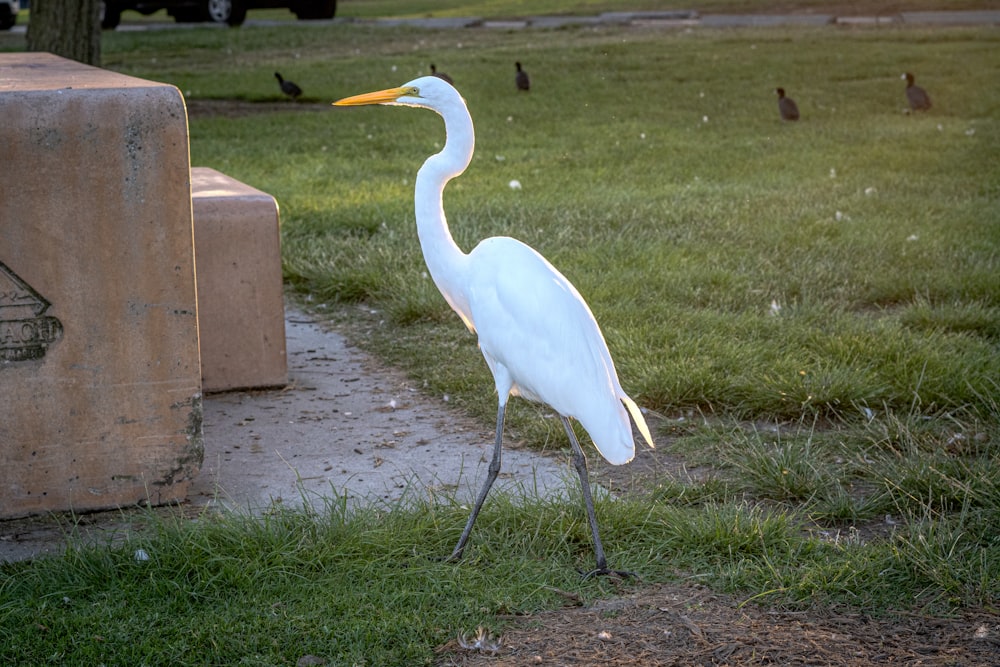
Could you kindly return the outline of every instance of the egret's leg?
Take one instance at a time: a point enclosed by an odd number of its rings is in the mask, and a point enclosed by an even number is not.
[[[591,529],[596,559],[596,568],[585,575],[585,578],[595,575],[617,574],[624,577],[635,576],[632,572],[612,570],[608,568],[604,550],[599,536],[598,525],[591,492],[585,455],[576,437],[571,424],[565,416],[561,418],[571,443],[573,455],[573,463],[579,475],[589,524]]]
[[[454,561],[460,560],[476,519],[489,492],[501,468],[501,460],[502,440],[505,409],[505,403],[501,402],[498,407],[496,427],[496,436],[492,459],[488,467],[488,474],[461,536],[448,561]]]

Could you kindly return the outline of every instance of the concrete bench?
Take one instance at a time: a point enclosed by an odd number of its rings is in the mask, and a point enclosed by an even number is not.
[[[191,179],[203,388],[205,392],[287,385],[287,369],[278,207],[273,197],[212,169],[197,166],[191,169]]]
[[[175,87],[102,70],[44,53],[0,53],[0,140],[4,170],[0,183],[0,502],[0,518],[63,510],[86,511],[148,502],[155,504],[182,501],[203,460],[201,386],[187,122],[183,97]]]

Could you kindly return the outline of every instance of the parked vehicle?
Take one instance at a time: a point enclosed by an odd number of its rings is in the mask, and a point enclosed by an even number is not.
[[[20,4],[19,0],[0,0],[0,30],[8,30],[15,25],[18,13],[20,9]]]
[[[242,24],[246,17],[247,10],[263,8],[288,8],[300,19],[329,19],[334,17],[336,10],[336,0],[104,0],[102,10],[101,24],[103,29],[113,29],[119,24],[122,12],[126,10],[134,10],[147,15],[163,9],[178,22],[198,22],[209,21],[227,24],[234,27]]]

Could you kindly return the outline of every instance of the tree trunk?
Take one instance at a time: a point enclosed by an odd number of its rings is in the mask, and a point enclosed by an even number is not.
[[[27,47],[29,51],[45,51],[90,65],[100,66],[101,56],[101,31],[99,19],[100,0],[32,0],[27,35]]]

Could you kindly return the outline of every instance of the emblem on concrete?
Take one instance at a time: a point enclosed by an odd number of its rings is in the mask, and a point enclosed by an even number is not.
[[[55,317],[44,315],[51,304],[0,260],[0,362],[18,362],[43,358],[50,345],[61,338],[63,329],[61,322]],[[6,364],[0,363],[0,370]]]

